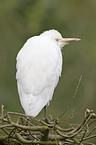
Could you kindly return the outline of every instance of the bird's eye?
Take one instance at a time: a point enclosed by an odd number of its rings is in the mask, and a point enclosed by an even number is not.
[[[58,41],[57,37],[55,40]]]

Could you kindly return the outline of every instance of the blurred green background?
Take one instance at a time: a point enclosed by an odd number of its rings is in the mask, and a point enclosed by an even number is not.
[[[53,117],[60,115],[67,107],[70,103],[75,90],[79,79],[82,73],[83,77],[79,87],[78,91],[74,100],[71,106],[68,110],[64,115],[63,118],[65,118],[73,112],[74,112],[74,117],[72,118],[69,117],[69,121],[74,120],[75,123],[80,121],[84,117],[84,113],[86,108],[93,109],[96,113],[96,0],[53,0],[0,0],[0,105],[3,104],[5,105],[5,111],[12,111],[24,113],[19,100],[17,89],[15,76],[16,72],[16,56],[18,52],[28,38],[34,35],[38,35],[42,32],[46,30],[53,29],[57,29],[61,33],[63,37],[75,37],[83,39],[79,42],[75,42],[63,48],[62,52],[64,59],[62,76],[58,85],[55,91],[53,99],[50,104],[48,111]],[[43,114],[43,110],[40,114],[42,116]]]

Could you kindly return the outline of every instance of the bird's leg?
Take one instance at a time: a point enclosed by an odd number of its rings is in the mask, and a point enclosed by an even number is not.
[[[27,117],[27,119],[26,126],[30,125],[28,124],[29,118],[30,117]],[[28,136],[27,134],[27,139],[29,139],[29,135]],[[29,132],[27,129],[27,133],[29,134]]]
[[[27,126],[28,126],[29,117],[27,117],[26,127]]]
[[[47,123],[48,122],[47,115],[47,105],[44,106],[44,110],[45,122]]]

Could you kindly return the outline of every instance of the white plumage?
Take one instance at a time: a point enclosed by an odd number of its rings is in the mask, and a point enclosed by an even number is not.
[[[56,87],[59,80],[60,75],[61,77],[62,65],[62,58],[61,49],[64,45],[68,43],[68,41],[76,40],[78,39],[72,38],[62,38],[61,34],[58,31],[54,30],[50,30],[42,33],[41,35],[32,37],[29,39],[27,41],[19,52],[17,56],[17,62],[16,66],[17,70],[16,76],[18,89],[19,94],[21,103],[24,110],[27,115],[33,116],[37,116],[38,114],[46,104],[48,104],[52,98],[54,91],[55,87]]]

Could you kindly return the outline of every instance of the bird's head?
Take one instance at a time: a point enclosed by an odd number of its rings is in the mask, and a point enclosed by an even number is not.
[[[52,29],[53,30],[46,31],[41,34],[42,35],[43,35],[50,38],[53,42],[54,40],[54,44],[55,42],[62,50],[62,46],[63,48],[64,46],[69,44],[70,42],[74,41],[78,41],[81,39],[77,38],[63,38],[61,34],[56,30]]]

